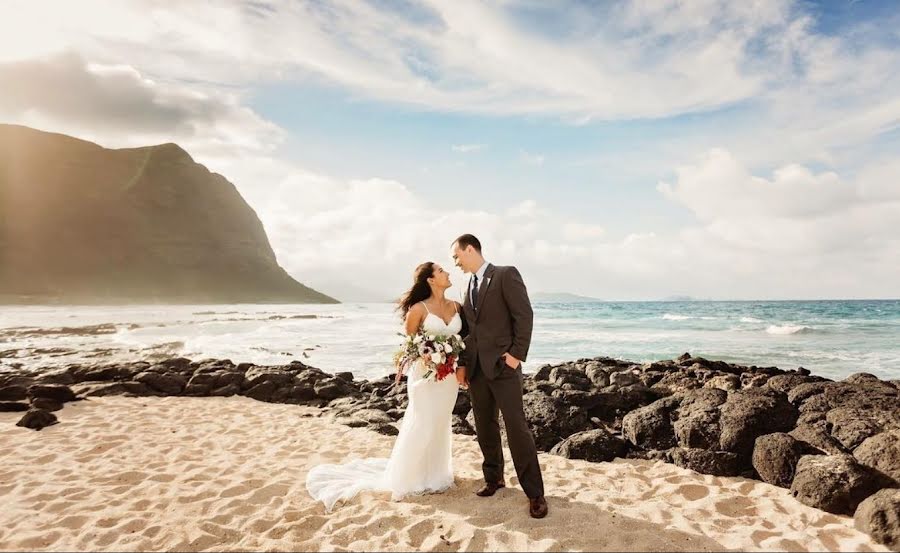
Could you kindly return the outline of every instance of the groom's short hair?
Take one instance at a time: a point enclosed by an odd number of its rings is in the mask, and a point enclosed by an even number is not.
[[[464,234],[457,238],[454,242],[459,245],[460,249],[464,249],[469,246],[472,246],[477,252],[481,253],[482,247],[480,242],[477,237],[471,234]]]

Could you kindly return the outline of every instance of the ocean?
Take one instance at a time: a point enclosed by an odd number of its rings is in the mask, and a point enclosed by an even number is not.
[[[400,340],[401,322],[390,304],[288,305],[237,305],[43,306],[0,306],[0,371],[12,370],[17,363],[27,367],[58,366],[79,362],[105,362],[185,356],[193,359],[228,358],[237,363],[284,364],[296,359],[328,371],[351,370],[357,377],[372,378],[391,373],[391,357]],[[821,376],[839,379],[856,372],[869,372],[886,379],[900,379],[900,300],[870,301],[740,301],[535,303],[534,333],[526,373],[542,365],[586,357],[607,356],[641,362],[673,358],[685,352],[712,359],[790,369],[802,366]]]

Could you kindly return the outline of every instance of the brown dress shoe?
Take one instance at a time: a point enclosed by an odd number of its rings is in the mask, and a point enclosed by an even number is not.
[[[494,483],[486,483],[485,486],[476,492],[476,495],[482,497],[488,497],[492,496],[500,489],[505,487],[505,483],[501,482]]]
[[[537,519],[544,518],[548,513],[548,505],[544,497],[541,496],[536,498],[529,498],[529,512],[530,516]]]

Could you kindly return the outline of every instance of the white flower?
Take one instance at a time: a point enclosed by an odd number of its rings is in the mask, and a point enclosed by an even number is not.
[[[459,346],[461,350],[465,350],[466,348],[466,346],[464,342],[460,342],[459,345]]]
[[[453,337],[456,341],[461,341],[462,339],[460,335],[458,334],[454,334]]]
[[[442,363],[442,355],[438,353],[432,353],[430,357],[433,363],[438,364]]]
[[[446,343],[445,345],[444,343],[444,351],[448,353],[451,353],[453,349],[450,343]]]
[[[428,340],[433,341],[435,340],[435,336],[433,335],[428,335],[427,338]]]
[[[422,341],[422,337],[420,334],[416,334],[414,338],[412,340],[413,343],[418,344]]]

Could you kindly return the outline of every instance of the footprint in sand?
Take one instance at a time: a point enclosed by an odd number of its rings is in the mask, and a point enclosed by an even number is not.
[[[104,533],[97,538],[94,543],[95,546],[105,547],[111,544],[117,540],[120,536],[117,532],[108,532]]]
[[[248,503],[256,505],[268,504],[274,499],[279,499],[283,498],[290,487],[282,484],[273,484],[256,490],[247,500]]]
[[[71,504],[68,500],[61,500],[50,504],[46,506],[43,510],[50,513],[58,513],[66,510],[70,508]]]
[[[142,533],[143,537],[151,538],[155,537],[162,529],[162,527],[158,525],[156,525],[145,528]]]
[[[825,532],[820,532],[817,536],[828,551],[840,551],[841,549],[840,543],[838,542],[837,538],[853,538],[848,532],[839,530],[833,533]]]
[[[235,530],[226,526],[217,524],[208,521],[199,525],[200,529],[209,534],[215,536],[225,539],[235,533]]]
[[[295,528],[305,534],[310,531],[320,528],[328,522],[329,518],[321,515],[309,515],[295,520],[296,523]]]
[[[788,539],[781,539],[776,542],[774,547],[771,549],[776,549],[785,551],[790,552],[803,552],[808,550],[805,547],[796,541]]]
[[[146,511],[149,506],[150,506],[152,502],[146,499],[142,499],[130,505],[129,508],[130,511],[138,511],[142,512]]]
[[[757,510],[751,500],[745,497],[736,497],[718,501],[715,504],[715,508],[718,513],[722,515],[734,518],[753,516],[758,514]]]
[[[688,479],[681,475],[673,475],[667,477],[662,480],[665,482],[671,484],[681,484]]]
[[[96,521],[93,525],[103,528],[110,528],[116,525],[119,521],[119,519],[111,518],[103,518]]]
[[[205,492],[202,492],[195,495],[190,496],[186,495],[179,496],[176,501],[182,504],[189,504],[207,499],[209,498],[209,494]]]
[[[65,494],[68,499],[77,501],[79,500],[86,499],[92,495],[93,495],[93,491],[89,490],[83,490],[72,493]]]
[[[134,482],[138,482],[142,481],[147,478],[147,474],[143,472],[139,471],[128,471],[120,473],[113,476],[114,479],[118,481]]]
[[[281,525],[273,528],[264,534],[263,534],[265,538],[269,539],[278,540],[283,539],[285,535],[293,529],[287,525]]]
[[[120,534],[126,534],[138,532],[144,530],[147,526],[147,518],[136,517],[125,521],[113,529]]]
[[[408,526],[403,529],[403,533],[412,544],[420,544],[435,531],[435,524],[433,520],[423,520]]]
[[[50,532],[42,532],[41,534],[20,540],[16,544],[17,548],[28,550],[44,549],[53,545],[58,540],[62,533],[55,531]]]
[[[746,482],[739,485],[736,489],[739,494],[743,495],[747,495],[754,491],[758,484],[754,482]]]
[[[250,492],[252,488],[245,484],[240,484],[226,489],[221,491],[219,495],[220,498],[229,498],[238,496],[246,494]]]
[[[828,525],[833,525],[831,524],[839,525],[842,523],[841,519],[834,515],[830,514],[823,514],[815,520],[809,524],[809,526],[818,528],[822,528]]]
[[[230,523],[233,519],[235,515],[224,513],[226,514],[220,514],[210,517],[209,521],[219,525],[226,525]]]
[[[261,518],[251,522],[249,526],[253,532],[261,534],[271,530],[274,526],[280,522],[279,520]]]
[[[710,492],[708,487],[694,484],[684,484],[675,489],[675,493],[683,497],[689,501],[697,501],[708,496]]]
[[[649,485],[653,484],[652,480],[648,477],[643,475],[644,474],[635,473],[633,476],[634,479],[642,483],[643,484]],[[677,483],[679,482],[674,482]]]
[[[70,530],[75,530],[79,529],[87,523],[91,519],[87,516],[79,515],[71,515],[59,520],[56,524]]]
[[[54,452],[51,454],[43,455],[37,458],[32,460],[31,462],[37,464],[47,464],[51,463],[56,460],[57,456]]]

